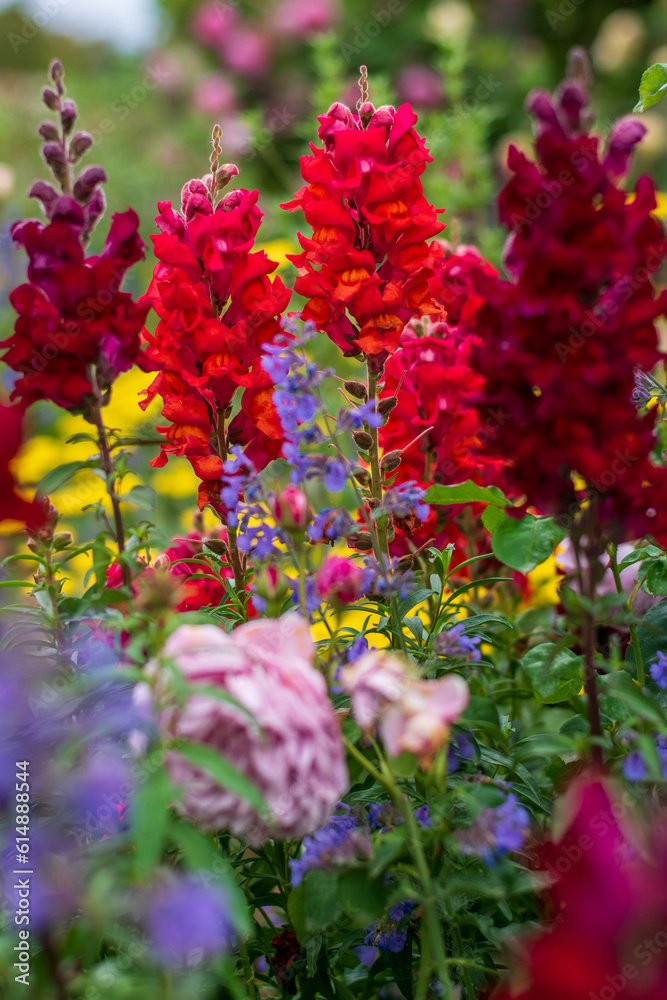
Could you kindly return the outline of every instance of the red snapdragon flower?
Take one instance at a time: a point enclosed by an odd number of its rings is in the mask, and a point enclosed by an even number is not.
[[[9,406],[0,404],[0,419],[3,431],[0,440],[0,520],[9,519],[17,520],[28,524],[29,528],[38,528],[46,521],[47,513],[44,504],[38,501],[28,501],[19,496],[16,491],[16,482],[11,465],[21,446],[23,408],[19,405]]]
[[[240,443],[259,470],[281,454],[282,430],[272,399],[272,381],[261,366],[262,346],[279,332],[279,318],[287,305],[291,294],[279,278],[269,278],[278,265],[261,252],[251,252],[262,216],[257,206],[257,192],[234,190],[223,196],[214,211],[205,182],[193,179],[182,188],[182,214],[175,212],[169,202],[160,202],[157,223],[161,234],[152,238],[158,260],[149,290],[142,301],[153,306],[159,318],[155,334],[144,333],[148,342],[147,355],[161,371],[146,392],[145,407],[158,394],[164,401],[162,414],[170,425],[158,428],[166,437],[153,466],[164,466],[169,454],[186,455],[201,481],[200,504],[212,503],[223,517],[225,512],[219,500],[222,463],[227,446]],[[239,388],[244,390],[239,413],[229,422],[232,402]]]
[[[444,228],[435,209],[424,196],[420,176],[431,157],[413,127],[418,118],[410,106],[374,108],[369,102],[362,105],[357,115],[338,102],[318,119],[324,148],[312,146],[313,154],[301,157],[301,171],[306,184],[284,208],[290,211],[301,209],[313,230],[312,238],[298,234],[304,252],[291,258],[301,271],[294,290],[309,298],[302,316],[315,322],[346,355],[365,354],[377,372],[386,358],[397,350],[402,329],[412,317],[429,315],[442,319],[446,315],[442,305],[435,301],[429,284],[443,255],[438,243],[430,240]]]
[[[665,311],[667,295],[656,296],[651,277],[664,258],[666,244],[660,223],[651,215],[657,204],[651,179],[641,177],[633,200],[617,184],[626,171],[631,150],[645,130],[635,120],[621,120],[612,128],[605,151],[588,129],[587,96],[577,82],[567,80],[552,98],[543,93],[533,93],[527,105],[537,123],[537,163],[511,146],[508,163],[513,175],[499,197],[500,219],[512,230],[506,250],[506,265],[512,281],[478,273],[474,283],[484,299],[474,326],[481,341],[473,352],[473,363],[487,381],[479,400],[483,419],[503,413],[495,438],[498,449],[511,463],[507,475],[515,491],[540,510],[571,521],[584,499],[596,501],[597,515],[608,536],[618,540],[651,534],[667,539],[667,509],[663,506],[667,473],[649,460],[655,441],[652,415],[638,416],[632,400],[634,366],[650,371],[660,359],[655,319]],[[576,474],[587,481],[584,496],[573,485]]]
[[[130,294],[119,290],[128,268],[144,256],[143,243],[138,234],[139,219],[132,209],[114,215],[105,246],[100,255],[86,257],[81,240],[88,222],[86,212],[74,198],[62,195],[50,207],[50,220],[45,224],[36,220],[19,221],[11,230],[14,241],[25,249],[29,259],[28,282],[11,291],[10,300],[18,315],[13,335],[3,342],[6,351],[2,359],[22,376],[15,383],[12,398],[19,398],[27,405],[37,400],[48,399],[73,412],[85,410],[85,398],[92,390],[89,374],[90,365],[96,365],[100,388],[106,390],[119,374],[136,364],[145,369],[150,366],[141,349],[141,332],[149,306],[136,304]]]
[[[665,954],[667,911],[663,890],[667,853],[664,837],[642,858],[638,834],[630,830],[625,803],[604,781],[591,775],[582,777],[569,789],[561,806],[568,823],[559,841],[543,846],[538,865],[553,881],[546,894],[550,917],[545,931],[532,934],[519,947],[512,965],[513,986],[500,988],[493,996],[494,1000],[612,1000],[618,996],[643,1000],[661,1000],[667,993],[667,962]]]
[[[484,301],[473,285],[472,274],[479,269],[493,277],[498,274],[474,247],[460,247],[454,252],[444,244],[448,254],[429,283],[437,299],[447,305],[448,321],[432,322],[427,318],[410,322],[401,335],[401,347],[386,361],[381,398],[396,398],[396,404],[378,435],[384,453],[400,452],[400,465],[392,473],[398,482],[415,481],[425,488],[434,483],[453,484],[470,479],[482,485],[501,484],[501,474],[506,462],[493,447],[489,430],[483,426],[476,402],[484,387],[484,379],[470,364],[471,351],[480,341],[469,329]],[[445,525],[454,509],[434,505],[426,523],[412,527],[412,541],[419,545],[435,537],[442,543],[462,540],[454,524]],[[397,551],[404,552],[404,546],[400,543]]]

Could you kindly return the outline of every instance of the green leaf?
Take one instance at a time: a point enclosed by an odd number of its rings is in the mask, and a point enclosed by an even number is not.
[[[646,582],[646,587],[651,594],[655,596],[663,596],[667,595],[667,557],[663,556],[652,563],[648,571]]]
[[[620,670],[608,676],[605,687],[606,691],[613,695],[617,698],[637,716],[653,723],[663,731],[667,728],[667,718],[661,708],[650,694],[647,689],[643,689],[624,671]]]
[[[435,485],[430,487],[426,494],[425,501],[431,504],[442,504],[449,505],[478,502],[490,504],[503,508],[509,506],[509,502],[499,488],[494,486],[488,487],[482,487],[470,480],[461,483],[449,485]]]
[[[556,643],[543,643],[529,650],[524,659],[524,668],[533,685],[538,700],[544,704],[554,704],[567,701],[580,691],[583,683],[583,658],[574,654],[570,649],[559,649]]]
[[[383,914],[389,890],[386,885],[383,876],[371,879],[367,873],[357,868],[340,875],[338,882],[340,904],[357,926],[366,927],[374,920],[379,918]]]
[[[65,463],[56,467],[46,474],[39,482],[37,486],[37,493],[43,496],[50,494],[59,488],[66,482],[80,471],[84,469],[100,468],[99,459],[91,458],[85,460],[73,462]]]
[[[667,709],[667,690],[660,689],[650,675],[649,669],[652,664],[657,661],[657,652],[667,653],[667,600],[663,600],[651,607],[637,627],[637,636],[642,656],[646,679],[646,687],[652,694],[656,703]],[[631,643],[627,649],[625,658],[626,664],[634,669],[635,665],[635,657],[633,648]]]
[[[641,113],[660,101],[667,93],[667,64],[656,63],[643,72],[641,79],[639,89],[640,98],[632,111]]]
[[[268,810],[263,797],[255,785],[233,765],[213,749],[202,744],[184,741],[178,741],[174,746],[175,750],[197,768],[207,773],[224,788],[239,796],[247,801],[262,814],[266,815]]]
[[[497,525],[492,534],[492,550],[499,560],[511,568],[523,573],[527,573],[546,560],[552,553],[557,544],[565,537],[566,533],[550,518],[527,514],[521,519],[506,517]]]
[[[133,821],[131,834],[136,844],[136,861],[139,870],[145,877],[159,862],[164,835],[169,818],[168,807],[173,795],[173,790],[164,770],[157,768],[139,788],[132,809]]]
[[[490,503],[482,513],[481,518],[484,527],[492,534],[496,526],[504,519],[505,515],[503,509]]]
[[[305,930],[309,934],[317,934],[331,932],[335,929],[335,921],[340,912],[337,900],[337,886],[338,880],[335,873],[313,870],[307,874],[304,880],[305,891],[304,902]]]
[[[128,493],[120,497],[121,501],[131,503],[143,510],[153,511],[156,509],[157,497],[155,490],[145,485],[139,484],[132,487]]]

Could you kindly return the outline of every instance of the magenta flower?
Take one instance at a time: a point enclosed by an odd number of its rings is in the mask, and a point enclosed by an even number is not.
[[[163,708],[160,724],[167,736],[174,736],[211,746],[253,782],[264,798],[271,816],[262,816],[248,801],[229,791],[173,750],[166,761],[172,779],[182,790],[182,812],[208,829],[227,828],[257,845],[270,836],[288,839],[303,837],[324,824],[347,787],[348,780],[338,722],[327,693],[324,677],[313,668],[314,649],[307,623],[294,613],[279,619],[260,619],[243,624],[230,635],[211,625],[182,625],[170,637],[163,651],[189,683],[218,689],[232,696],[239,705],[194,692],[181,708],[170,705],[167,674],[164,670],[157,683],[157,697]]]
[[[335,608],[340,608],[356,601],[362,592],[363,572],[362,568],[350,558],[332,555],[323,564],[318,574],[317,581],[318,590],[323,599],[329,603]]]

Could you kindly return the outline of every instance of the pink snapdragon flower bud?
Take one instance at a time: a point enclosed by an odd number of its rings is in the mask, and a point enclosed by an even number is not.
[[[306,496],[297,486],[288,485],[284,490],[275,496],[272,505],[273,514],[279,526],[290,533],[301,533],[305,531],[312,519],[312,512]]]
[[[363,571],[361,567],[350,558],[332,555],[323,564],[318,574],[317,581],[318,591],[322,598],[335,608],[339,608],[352,603],[358,599],[362,591]]]
[[[212,625],[185,625],[178,627],[165,644],[164,655],[178,668],[188,683],[219,689],[235,701],[225,701],[200,693],[191,693],[183,706],[175,705],[167,670],[159,675],[154,692],[161,712],[160,727],[166,737],[179,737],[205,745],[219,752],[257,787],[265,799],[269,815],[260,814],[251,803],[218,783],[175,751],[168,753],[167,768],[174,783],[182,789],[181,808],[184,814],[207,829],[225,828],[257,845],[270,836],[285,839],[302,838],[322,825],[346,790],[348,780],[338,721],[330,701],[323,676],[314,668],[314,649],[308,624],[295,613],[279,619],[255,619],[228,634]],[[147,670],[154,674],[158,670],[154,663]]]
[[[411,679],[395,702],[388,706],[380,721],[380,732],[384,745],[390,756],[395,757],[406,751],[415,755],[423,768],[429,766],[436,752],[445,745],[449,737],[449,727],[462,713],[468,704],[469,690],[466,682],[460,675],[452,673],[433,680],[421,680]]]
[[[392,704],[398,701],[409,680],[409,676],[405,664],[396,656],[377,649],[372,649],[356,661],[344,667],[341,672],[341,682],[343,687],[351,697],[353,713],[356,721],[363,732],[369,733],[374,730],[383,712]]]

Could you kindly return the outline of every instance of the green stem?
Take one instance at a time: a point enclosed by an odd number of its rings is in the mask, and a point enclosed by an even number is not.
[[[372,443],[369,451],[371,466],[371,495],[375,500],[382,501],[382,475],[380,467],[379,448],[379,432],[377,427],[371,427],[370,432]],[[379,546],[384,555],[388,556],[389,551],[386,527],[376,522],[376,528]],[[368,401],[374,403],[377,397],[377,389],[378,375],[371,372],[369,367],[368,372]]]
[[[124,528],[120,506],[120,500],[116,491],[116,479],[115,470],[111,456],[107,434],[102,415],[102,396],[97,376],[97,370],[95,365],[89,365],[89,378],[91,383],[93,403],[91,410],[92,421],[97,430],[100,459],[105,476],[107,492],[110,498],[114,516],[116,541],[124,584],[130,587],[131,579],[129,568],[123,558],[125,547],[125,539]]]
[[[244,608],[244,613],[247,621],[247,602],[245,598],[245,576],[242,565],[237,540],[237,533],[236,528],[227,525],[227,538],[229,555],[234,577],[235,588],[238,596]]]
[[[257,995],[257,991],[253,972],[245,943],[239,936],[239,955],[241,959],[245,980],[245,984],[250,996],[254,999]]]
[[[380,764],[380,770],[374,767],[352,742],[343,737],[345,748],[382,786],[386,788],[403,817],[406,826],[407,836],[419,877],[422,892],[421,899],[424,911],[423,924],[429,946],[422,950],[421,962],[437,973],[442,989],[443,1000],[453,1000],[452,987],[444,945],[440,917],[438,911],[435,890],[421,840],[419,829],[413,810],[406,796],[396,782],[386,762],[376,747]],[[420,969],[420,980],[429,975]]]
[[[643,658],[639,642],[637,628],[636,624],[630,624],[629,629],[632,647],[634,652],[636,664],[637,681],[642,688],[645,684],[645,672]],[[623,595],[623,609],[630,612],[631,608],[628,600],[625,596],[620,576],[617,557],[617,543],[609,546],[608,551],[610,558],[611,567],[617,591],[619,595]]]

